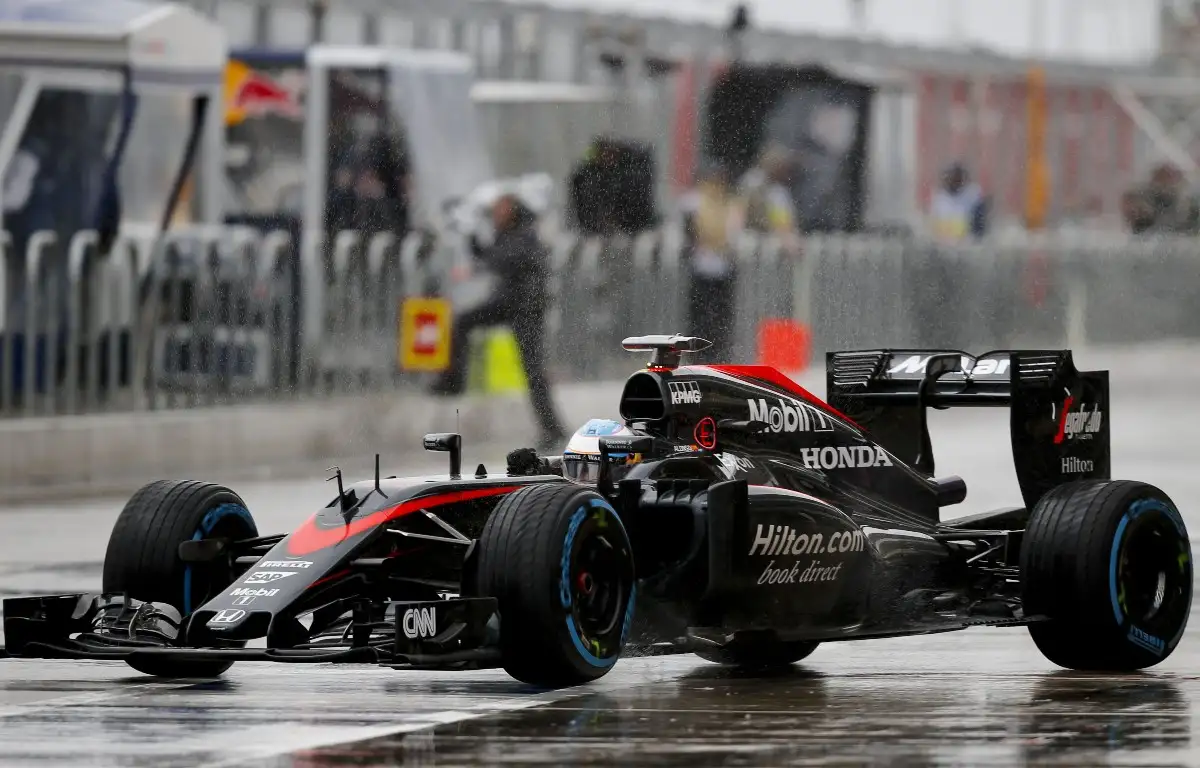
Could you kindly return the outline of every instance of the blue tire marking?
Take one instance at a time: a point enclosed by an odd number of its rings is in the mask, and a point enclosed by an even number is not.
[[[571,604],[570,583],[570,556],[577,531],[587,515],[587,507],[581,506],[573,515],[565,538],[561,564],[560,596],[563,607],[569,609]],[[596,656],[584,645],[571,615],[567,615],[565,619],[569,635],[575,648],[585,662],[599,668],[607,668],[616,663],[617,655],[607,659],[602,659]],[[602,508],[611,513],[618,526],[627,539],[622,521],[614,508],[604,499],[590,499],[589,506]],[[631,588],[621,639],[623,644],[632,619],[634,592]]]
[[[601,659],[590,652],[583,644],[571,616],[566,616],[566,622],[568,631],[575,647],[585,661],[595,667],[604,668],[612,666],[616,661],[616,656],[606,659]]]
[[[1165,651],[1166,645],[1164,641],[1131,625],[1126,637],[1126,639],[1144,649],[1159,656],[1163,655]]]
[[[630,594],[620,640],[621,647],[626,643],[631,626],[634,612],[634,608],[636,597],[636,583],[632,586]]]
[[[1116,530],[1111,548],[1110,561],[1110,597],[1115,619],[1118,626],[1124,625],[1124,615],[1119,603],[1117,577],[1118,561],[1122,537],[1130,519],[1130,513],[1127,512],[1122,518]]]
[[[253,531],[254,525],[252,517],[247,509],[240,505],[228,503],[220,505],[209,510],[202,519],[199,527],[194,533],[191,540],[200,540],[206,537],[216,526],[223,519],[230,516],[240,517]],[[185,569],[183,580],[183,616],[191,615],[192,607],[192,566],[188,565]]]
[[[587,509],[581,506],[574,514],[570,522],[566,535],[563,550],[560,561],[561,572],[560,581],[560,602],[564,608],[570,608],[572,602],[570,584],[570,557],[575,536],[586,515]]]
[[[1117,576],[1120,545],[1129,522],[1149,511],[1159,511],[1171,520],[1182,537],[1187,541],[1187,534],[1181,517],[1174,507],[1160,500],[1151,498],[1135,501],[1129,508],[1118,524],[1111,547],[1109,580],[1110,584],[1110,599],[1118,627],[1123,626],[1126,618],[1119,604]],[[1139,629],[1131,623],[1127,636],[1128,640],[1136,645],[1161,656],[1166,645],[1162,640]]]

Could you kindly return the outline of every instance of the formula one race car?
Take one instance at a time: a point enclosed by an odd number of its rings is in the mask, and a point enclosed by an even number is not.
[[[102,594],[5,599],[4,622],[9,657],[121,659],[147,674],[194,677],[218,676],[235,661],[348,662],[444,669],[501,666],[519,680],[552,687],[584,683],[604,675],[622,655],[693,653],[711,661],[744,666],[782,666],[804,658],[823,642],[940,632],[982,626],[1025,625],[1045,657],[1064,668],[1135,671],[1167,659],[1181,639],[1189,613],[1193,581],[1189,540],[1180,514],[1166,494],[1144,483],[1110,480],[1108,372],[1079,373],[1069,351],[966,353],[888,350],[832,353],[827,357],[828,404],[769,367],[681,364],[681,356],[710,346],[695,337],[651,336],[625,340],[626,349],[653,352],[650,363],[627,380],[618,406],[623,423],[595,431],[596,451],[549,458],[514,450],[506,473],[462,472],[459,434],[426,435],[425,449],[450,453],[447,476],[380,478],[344,485],[339,471],[335,498],[288,535],[261,536],[244,502],[229,489],[200,482],[155,482],[136,492],[118,519],[106,553]],[[925,409],[960,406],[1009,406],[1012,449],[1024,505],[943,521],[939,509],[963,502],[968,488],[961,478],[935,476]]]

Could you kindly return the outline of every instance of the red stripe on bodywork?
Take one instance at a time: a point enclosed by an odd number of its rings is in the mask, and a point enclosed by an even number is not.
[[[1062,444],[1065,438],[1065,427],[1070,408],[1074,401],[1074,397],[1069,395],[1065,399],[1062,408],[1062,412],[1059,419],[1057,432],[1053,440],[1054,444]]]
[[[286,547],[289,554],[295,556],[306,555],[335,545],[390,521],[422,509],[506,494],[516,490],[522,486],[505,486],[501,487],[460,491],[433,495],[407,501],[353,520],[346,525],[327,529],[319,528],[316,523],[317,515],[313,516],[289,536]]]
[[[750,380],[770,384],[798,397],[812,404],[854,426],[858,426],[854,421],[771,366],[747,365],[711,365],[706,368],[744,380]]]
[[[345,569],[328,576],[321,578],[309,585],[308,589],[312,589],[329,582],[345,577],[351,573],[351,569]]]

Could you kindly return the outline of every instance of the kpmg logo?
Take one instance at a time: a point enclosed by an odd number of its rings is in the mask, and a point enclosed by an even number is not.
[[[698,382],[692,381],[668,381],[668,387],[671,397],[671,405],[692,404],[700,404],[702,401],[702,394]]]

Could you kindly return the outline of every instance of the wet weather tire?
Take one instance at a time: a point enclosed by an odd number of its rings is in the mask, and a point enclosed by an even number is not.
[[[204,566],[188,564],[179,559],[178,546],[186,540],[221,538],[239,540],[258,537],[257,528],[243,500],[233,491],[218,485],[195,481],[164,481],[149,483],[134,494],[121,512],[110,536],[103,569],[103,592],[124,593],[137,600],[170,604],[185,618],[233,582],[232,568],[215,564]],[[168,677],[207,678],[220,676],[233,662],[129,659],[130,666],[146,674]]]
[[[496,597],[500,616],[500,642],[503,667],[514,678],[540,687],[557,688],[587,683],[606,674],[618,660],[630,626],[635,587],[632,550],[625,528],[613,507],[598,493],[576,485],[556,483],[526,487],[504,498],[489,517],[480,538],[476,589],[479,595]]]
[[[1087,481],[1055,487],[1035,507],[1024,535],[1021,556],[1023,606],[1026,616],[1045,616],[1050,620],[1028,625],[1036,646],[1052,663],[1071,669],[1097,671],[1131,671],[1154,666],[1170,655],[1182,637],[1190,610],[1193,582],[1190,544],[1183,521],[1171,498],[1153,486],[1133,481]]]

